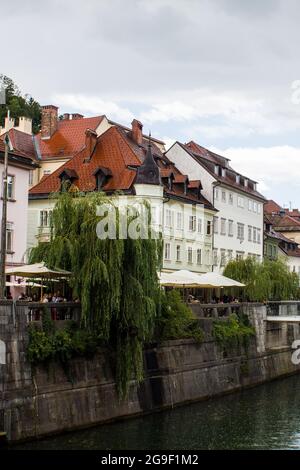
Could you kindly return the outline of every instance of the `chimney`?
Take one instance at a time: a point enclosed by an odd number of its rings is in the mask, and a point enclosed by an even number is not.
[[[88,160],[92,157],[92,155],[97,143],[97,133],[94,131],[90,129],[86,129],[85,134],[85,142],[86,148],[85,153],[87,161]]]
[[[142,143],[143,137],[142,132],[143,126],[141,122],[135,119],[134,119],[131,124],[132,126],[132,130],[131,134],[133,141],[139,145],[143,144]]]
[[[72,116],[72,120],[82,119],[84,116],[81,114],[77,113],[73,113]]]
[[[15,128],[18,129],[20,131],[30,135],[32,134],[32,119],[30,118],[24,117],[20,117],[19,120],[19,125]]]
[[[41,135],[42,139],[49,139],[54,133],[57,129],[58,115],[58,107],[57,107],[53,105],[45,105],[47,106],[42,106],[42,116],[41,131]]]
[[[70,118],[70,114],[68,113],[64,113],[63,116],[63,120],[69,120]]]

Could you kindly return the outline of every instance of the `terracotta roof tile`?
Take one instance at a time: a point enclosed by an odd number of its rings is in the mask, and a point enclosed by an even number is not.
[[[23,132],[13,128],[8,131],[8,133],[9,137],[11,141],[12,145],[15,150],[19,151],[23,154],[33,159],[36,159],[36,155],[34,143],[34,136]],[[7,133],[1,135],[0,138],[2,141]]]
[[[79,119],[63,120],[58,120],[58,130],[48,139],[42,139],[40,133],[36,137],[42,159],[52,157],[71,157],[73,156],[82,149],[85,143],[85,132],[87,128],[95,130],[101,122],[104,116],[96,116],[98,117],[83,118]]]
[[[144,139],[142,145],[138,145],[131,139],[131,135],[118,126],[113,126],[97,138],[97,143],[95,148],[91,157],[87,158],[85,149],[83,149],[67,162],[54,172],[42,180],[30,190],[30,195],[46,195],[50,193],[59,191],[61,182],[59,176],[63,171],[70,170],[76,171],[78,178],[73,182],[73,186],[77,186],[80,191],[92,191],[96,189],[96,181],[95,174],[100,167],[105,168],[111,173],[108,178],[102,190],[106,191],[131,190],[137,173],[134,168],[138,168],[143,162],[148,144],[148,140]],[[181,174],[177,168],[161,152],[151,140],[151,146],[153,153],[156,157],[156,161],[159,167],[161,176],[167,176],[174,174],[175,182],[183,182],[187,180],[187,176]],[[170,191],[167,184],[164,184],[164,193],[171,197],[179,197],[187,202],[198,203],[202,203],[208,208],[214,210],[211,204],[200,194],[190,191],[185,195],[183,185],[175,184]],[[201,188],[201,183],[198,181],[193,181],[190,189]]]

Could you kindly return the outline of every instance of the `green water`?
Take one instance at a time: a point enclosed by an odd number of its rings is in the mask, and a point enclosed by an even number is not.
[[[168,450],[177,449],[191,450],[196,449],[300,449],[300,375],[270,383],[224,397],[182,407],[147,416],[115,423],[103,425],[85,430],[20,445],[14,449],[63,449],[67,450],[80,449],[110,450],[139,449],[143,450],[158,449]]]

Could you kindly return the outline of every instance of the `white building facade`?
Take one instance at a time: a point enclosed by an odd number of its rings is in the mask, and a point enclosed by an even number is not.
[[[197,155],[181,143],[177,142],[167,151],[168,158],[175,163],[179,170],[193,179],[200,179],[203,187],[202,194],[218,211],[214,218],[213,229],[213,241],[212,270],[221,272],[229,260],[237,258],[244,258],[251,255],[261,262],[263,255],[263,204],[265,200],[257,191],[255,182],[235,172],[229,165],[228,159],[207,152],[207,157],[202,147]],[[204,155],[200,153],[202,149]]]

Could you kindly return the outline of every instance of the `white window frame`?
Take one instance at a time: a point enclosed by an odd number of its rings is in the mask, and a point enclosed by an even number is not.
[[[202,265],[202,251],[199,247],[197,250],[197,265]]]
[[[190,245],[187,249],[187,262],[190,264],[194,263],[193,262],[193,250],[191,246]]]
[[[171,244],[167,242],[166,242],[164,246],[164,258],[166,261],[170,261],[171,259]]]

